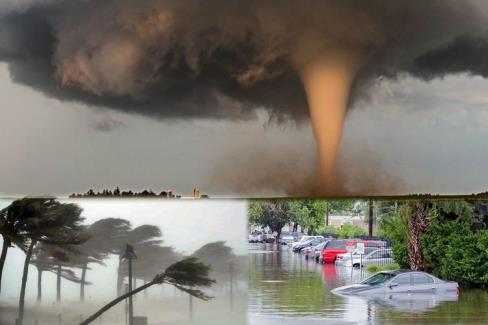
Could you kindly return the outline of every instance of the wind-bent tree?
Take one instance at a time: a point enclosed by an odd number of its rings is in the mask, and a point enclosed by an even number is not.
[[[8,248],[12,247],[12,245],[15,245],[26,253],[28,245],[27,236],[26,238],[25,234],[20,233],[20,229],[16,225],[16,220],[12,218],[7,218],[8,206],[0,211],[0,234],[2,235],[3,239],[2,251],[0,257],[0,291],[1,293],[2,278],[3,270],[7,256]]]
[[[148,243],[144,243],[138,247],[136,251],[137,259],[133,260],[132,267],[133,279],[142,279],[146,283],[153,279],[154,275],[181,259],[181,255],[174,251],[173,247],[160,246],[149,241]],[[120,273],[122,277],[128,276],[128,261],[124,258],[121,262],[121,268]],[[148,294],[146,290],[144,294]]]
[[[156,226],[152,225],[142,225],[131,230],[125,233],[125,237],[124,235],[117,239],[121,242],[115,242],[116,247],[118,247],[117,252],[119,256],[119,260],[117,282],[117,294],[120,295],[122,291],[122,286],[124,270],[123,265],[122,255],[125,250],[126,244],[133,246],[137,254],[145,248],[152,246],[160,246],[163,242],[161,238],[162,234],[160,228]]]
[[[206,301],[212,298],[199,289],[194,288],[199,288],[210,287],[215,281],[209,278],[210,267],[194,258],[188,258],[181,261],[177,262],[170,266],[162,273],[158,274],[149,282],[129,292],[120,296],[112,301],[88,318],[80,323],[80,325],[86,325],[91,323],[105,312],[120,302],[154,285],[166,283],[172,285],[176,288],[187,293],[196,298]]]
[[[282,228],[288,223],[290,222],[291,218],[289,211],[289,205],[288,201],[284,200],[278,200],[259,200],[251,201],[249,205],[248,214],[249,220],[251,224],[260,225],[264,227],[269,227],[272,231],[277,233],[276,240],[278,241],[280,237]]]
[[[72,258],[71,262],[72,266],[81,268],[80,291],[80,299],[82,302],[85,298],[85,293],[86,275],[89,268],[89,264],[94,263],[101,265],[105,265],[104,260],[108,258],[111,254],[119,254],[125,238],[130,229],[130,222],[126,220],[117,218],[108,218],[104,219],[101,219],[86,227],[85,231],[89,238],[89,239],[77,248],[78,254]]]
[[[61,298],[61,278],[76,283],[82,283],[82,281],[71,268],[78,267],[73,264],[73,260],[79,255],[74,245],[52,245],[44,243],[39,243],[35,248],[30,263],[36,267],[38,271],[38,279],[37,288],[38,290],[37,301],[40,302],[42,298],[42,274],[47,271],[56,274],[56,292],[57,302],[60,302]],[[88,285],[92,283],[86,282],[83,283]]]
[[[34,249],[38,243],[44,243],[54,245],[77,245],[82,243],[86,239],[82,231],[83,230],[81,212],[83,211],[77,205],[62,203],[53,198],[25,198],[14,201],[11,205],[6,208],[5,214],[7,222],[11,224],[15,233],[25,237],[28,244],[23,270],[21,289],[19,300],[19,311],[17,325],[23,325],[25,298],[25,293],[28,274],[28,268]]]
[[[211,266],[214,276],[218,277],[229,274],[229,267],[232,262],[233,264],[236,258],[231,247],[227,246],[224,241],[219,241],[206,244],[194,252],[191,256],[197,258],[203,262]]]

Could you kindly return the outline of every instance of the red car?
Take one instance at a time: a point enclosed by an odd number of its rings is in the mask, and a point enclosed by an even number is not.
[[[381,247],[385,246],[385,242],[381,241],[371,240],[350,239],[346,240],[333,240],[329,241],[325,247],[322,252],[322,263],[335,263],[336,258],[338,254],[343,254],[348,252],[346,247],[351,246],[356,247],[357,243],[364,243],[364,247]]]

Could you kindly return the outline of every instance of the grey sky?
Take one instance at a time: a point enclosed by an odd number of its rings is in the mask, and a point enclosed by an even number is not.
[[[123,188],[139,189],[150,188],[156,191],[171,188],[184,195],[189,195],[195,185],[202,187],[203,191],[215,196],[242,196],[281,195],[310,175],[315,163],[315,146],[310,125],[306,122],[300,125],[268,123],[264,112],[255,120],[241,122],[221,120],[159,120],[55,100],[31,89],[11,82],[6,64],[0,64],[0,137],[3,151],[0,172],[0,193],[5,195],[46,194],[65,194],[119,185]],[[488,189],[488,175],[484,170],[488,156],[485,143],[488,136],[488,97],[485,93],[488,83],[485,79],[463,75],[458,75],[427,82],[401,77],[398,82],[382,81],[372,92],[372,99],[357,103],[347,118],[341,154],[351,184],[360,183],[371,173],[402,184],[401,191],[406,193],[419,192],[463,193],[479,192]]]

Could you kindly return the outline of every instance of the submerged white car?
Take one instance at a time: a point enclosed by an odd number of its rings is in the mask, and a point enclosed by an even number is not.
[[[380,296],[396,294],[400,293],[405,294],[414,294],[457,295],[459,292],[459,287],[457,282],[445,281],[425,272],[404,270],[396,270],[392,271],[385,271],[377,273],[358,284],[339,287],[331,290],[332,293],[340,295]]]

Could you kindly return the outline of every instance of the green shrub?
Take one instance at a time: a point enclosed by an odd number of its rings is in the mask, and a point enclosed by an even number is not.
[[[408,254],[408,222],[411,212],[409,206],[405,205],[398,209],[397,213],[391,218],[380,220],[378,235],[392,240],[392,249],[395,260],[401,268],[409,268],[410,266]]]
[[[461,222],[461,220],[451,221],[447,221],[441,218],[434,218],[428,231],[421,236],[422,251],[425,259],[428,263],[434,274],[444,279],[456,281],[460,283],[465,284],[483,287],[488,287],[488,230],[485,229],[476,231],[471,230],[469,222]]]
[[[340,228],[338,234],[340,239],[348,238],[352,238],[361,236],[365,236],[368,234],[367,233],[364,229],[359,226],[351,224],[343,224]]]
[[[382,271],[392,270],[396,270],[400,269],[400,266],[397,264],[378,265],[374,264],[370,264],[366,266],[365,270],[369,273],[376,273]]]
[[[339,228],[338,228],[334,226],[328,226],[322,225],[318,227],[316,232],[318,233],[316,234],[333,234],[338,235],[339,233]]]
[[[380,266],[378,265],[372,264],[368,264],[370,265],[367,265],[365,270],[369,273],[376,273],[380,271]]]

